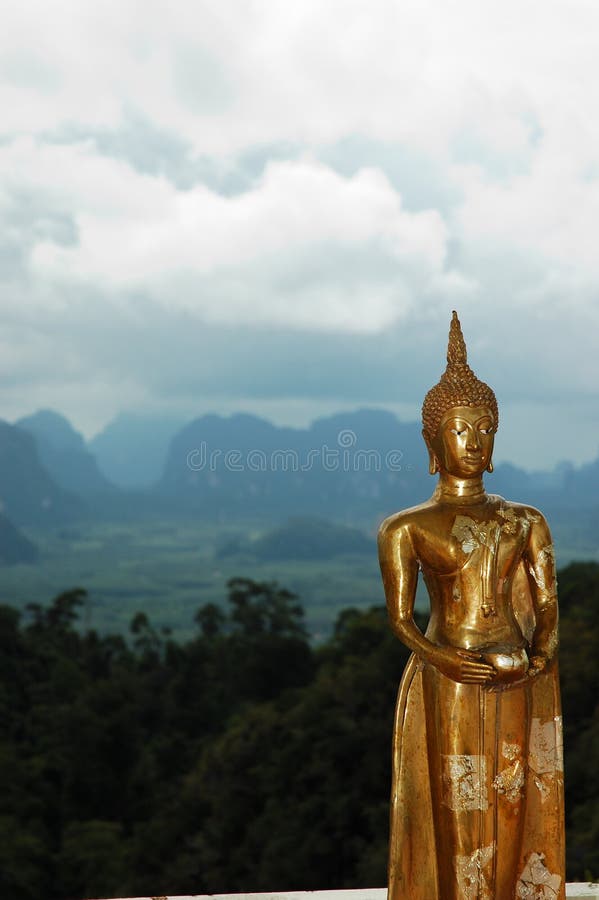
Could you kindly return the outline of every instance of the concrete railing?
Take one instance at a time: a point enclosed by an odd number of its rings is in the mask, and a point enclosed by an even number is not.
[[[386,889],[382,888],[372,889],[334,890],[307,892],[241,893],[235,894],[205,895],[199,894],[179,896],[153,895],[141,898],[121,898],[121,900],[386,900]],[[567,899],[574,898],[578,900],[599,900],[599,884],[579,883],[567,884],[566,893]]]

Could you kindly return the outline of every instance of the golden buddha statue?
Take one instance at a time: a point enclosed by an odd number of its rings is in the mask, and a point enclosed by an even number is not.
[[[423,434],[429,453],[431,474],[440,474],[431,500],[385,519],[379,534],[380,561],[391,625],[396,635],[413,651],[400,684],[394,729],[388,900],[563,900],[565,893],[563,780],[560,703],[556,652],[558,619],[554,556],[549,528],[538,510],[484,492],[483,472],[492,470],[492,450],[499,417],[495,395],[469,368],[458,316],[454,311],[450,329],[446,371],[423,403]],[[413,611],[419,569],[430,595],[430,619],[424,635],[414,622]]]

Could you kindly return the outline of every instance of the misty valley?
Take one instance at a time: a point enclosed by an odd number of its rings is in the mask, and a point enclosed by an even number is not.
[[[408,507],[431,491],[419,427],[382,410],[365,409],[316,420],[306,429],[281,428],[247,413],[224,417],[208,414],[186,424],[171,418],[121,415],[88,444],[62,415],[45,410],[11,424],[0,422],[0,496],[1,500],[0,601],[24,608],[30,601],[45,601],[65,589],[82,586],[87,592],[85,622],[102,632],[126,630],[134,614],[141,610],[182,638],[188,636],[196,609],[205,602],[224,603],[227,580],[238,575],[284,584],[303,599],[309,632],[317,641],[328,635],[341,608],[365,608],[383,602],[374,540],[379,522],[396,509]],[[599,462],[577,468],[565,463],[553,471],[530,473],[509,464],[499,464],[488,482],[490,491],[522,498],[546,510],[553,530],[559,565],[578,559],[599,560]],[[419,593],[419,604],[426,608],[425,593]]]

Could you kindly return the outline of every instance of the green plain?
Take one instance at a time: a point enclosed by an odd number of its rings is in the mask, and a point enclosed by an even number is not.
[[[246,577],[259,581],[275,581],[298,595],[305,610],[308,629],[316,640],[327,637],[340,610],[352,606],[363,608],[384,603],[374,538],[371,555],[346,555],[323,561],[294,561],[259,562],[248,553],[216,559],[217,549],[226,539],[243,533],[251,537],[267,530],[269,525],[259,522],[233,527],[200,521],[148,520],[131,523],[81,523],[53,531],[27,529],[26,534],[41,549],[38,563],[5,566],[0,569],[0,602],[22,608],[32,602],[44,605],[60,592],[77,586],[88,590],[87,604],[82,613],[82,624],[104,633],[126,633],[134,613],[144,611],[155,627],[168,626],[176,639],[188,639],[194,628],[193,617],[199,607],[207,602],[225,603],[228,578]]]

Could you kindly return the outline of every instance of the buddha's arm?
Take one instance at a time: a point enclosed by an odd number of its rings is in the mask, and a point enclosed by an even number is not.
[[[554,552],[550,532],[546,522],[540,514],[531,527],[526,554],[527,569],[535,613],[536,623],[531,642],[531,674],[544,668],[556,653],[558,644],[558,609]]]
[[[411,649],[424,657],[428,656],[433,646],[424,636],[413,620],[413,616],[418,574],[418,561],[414,551],[408,525],[404,523],[398,525],[388,521],[381,526],[378,537],[379,559],[390,621],[392,629],[399,639]]]
[[[418,574],[418,559],[413,546],[409,524],[391,519],[383,523],[379,532],[379,558],[391,626],[394,632],[401,641],[426,662],[433,665],[448,677],[460,682],[484,683],[494,675],[494,668],[483,661],[481,654],[472,651],[445,646],[438,646],[427,639],[416,625],[413,616]]]

